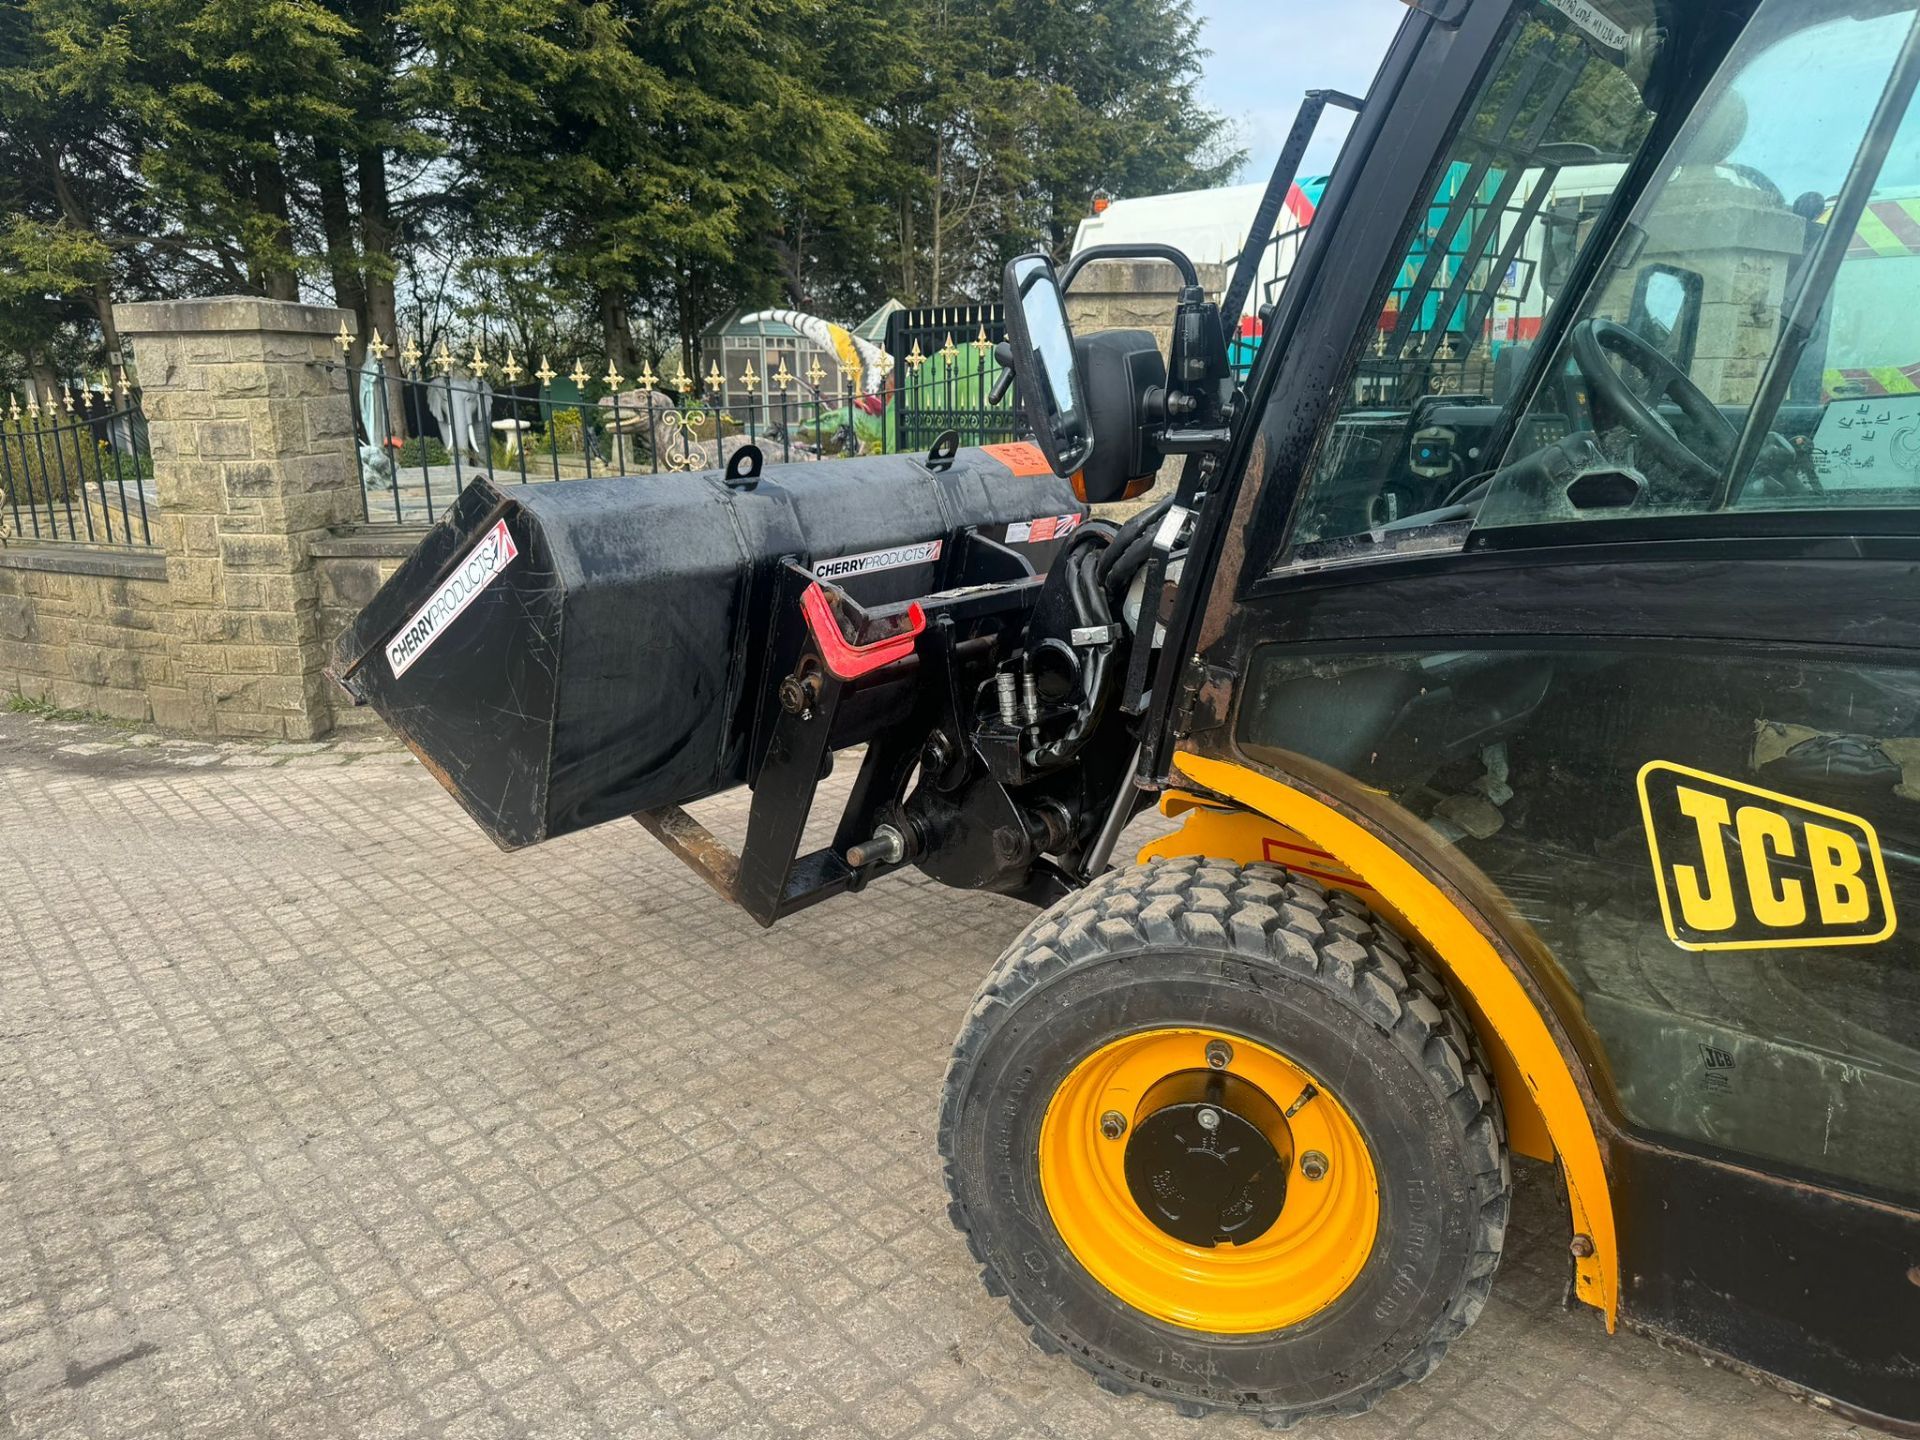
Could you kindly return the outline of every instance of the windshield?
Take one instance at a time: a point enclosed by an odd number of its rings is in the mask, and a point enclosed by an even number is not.
[[[1583,521],[1719,516],[1718,530],[1749,528],[1778,513],[1872,509],[1920,514],[1920,215],[1919,0],[1761,0],[1732,39],[1700,11],[1618,1],[1536,0],[1519,8],[1471,110],[1409,222],[1403,257],[1381,281],[1381,306],[1357,338],[1346,392],[1295,500],[1281,566],[1357,563],[1381,555],[1500,543],[1538,543],[1516,531]],[[1640,155],[1667,99],[1691,75],[1708,76],[1686,112],[1659,128],[1675,138],[1652,167]],[[1621,187],[1645,173],[1644,187],[1628,198]]]
[[[1920,115],[1897,89],[1899,62],[1915,31],[1913,4],[1863,6],[1852,0],[1775,0],[1762,6],[1687,124],[1660,176],[1647,188],[1555,356],[1476,518],[1480,528],[1587,518],[1915,503],[1920,497],[1920,227]],[[1842,199],[1855,175],[1860,203],[1845,213]],[[1543,431],[1564,438],[1543,448]],[[1890,110],[1875,134],[1876,110]]]
[[[1339,557],[1380,529],[1441,504],[1487,457],[1474,443],[1516,390],[1531,348],[1565,293],[1575,259],[1605,213],[1655,121],[1652,80],[1661,65],[1665,18],[1656,0],[1611,0],[1605,10],[1574,0],[1538,0],[1515,11],[1465,120],[1449,146],[1423,202],[1407,220],[1401,259],[1383,280],[1377,310],[1362,336],[1338,421],[1321,448],[1294,519],[1290,551],[1300,558]]]

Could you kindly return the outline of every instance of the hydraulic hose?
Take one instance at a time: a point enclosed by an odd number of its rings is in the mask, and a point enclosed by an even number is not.
[[[1151,554],[1154,537],[1152,531],[1138,536],[1116,559],[1105,579],[1104,590],[1113,606],[1120,604],[1134,576]]]
[[[1126,551],[1144,536],[1150,541],[1152,534],[1171,506],[1173,497],[1169,496],[1135,515],[1121,525],[1113,537],[1113,541],[1102,557],[1098,573],[1099,579],[1104,586]]]
[[[1096,540],[1101,541],[1110,548],[1119,533],[1116,528],[1106,522],[1091,521],[1076,529],[1064,547],[1056,563],[1064,563],[1072,557],[1079,548]]]
[[[1115,642],[1111,640],[1088,650],[1081,671],[1081,687],[1086,701],[1064,733],[1034,749],[1027,759],[1038,770],[1063,764],[1075,755],[1098,728],[1110,701],[1114,673]],[[1071,543],[1061,559],[1067,566],[1067,589],[1078,626],[1112,628],[1112,612],[1098,574],[1099,565],[1114,549],[1111,545],[1098,556],[1080,553]]]

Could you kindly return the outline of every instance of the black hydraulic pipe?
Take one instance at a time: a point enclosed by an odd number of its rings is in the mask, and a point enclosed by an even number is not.
[[[1126,559],[1126,554],[1143,535],[1150,537],[1172,503],[1172,497],[1166,497],[1126,521],[1115,534],[1110,545],[1100,558],[1096,576],[1104,584]]]
[[[1090,881],[1107,870],[1121,834],[1132,816],[1142,793],[1133,781],[1140,768],[1144,745],[1136,745],[1131,761],[1117,783],[1115,797],[1093,846],[1084,863],[1085,878]]]
[[[1103,588],[1116,604],[1152,551],[1154,536],[1151,530],[1135,537],[1102,576]]]
[[[1082,678],[1085,703],[1063,734],[1036,748],[1028,758],[1033,767],[1044,770],[1072,759],[1099,728],[1109,704],[1114,677],[1114,643],[1110,640],[1086,653]],[[1095,557],[1081,556],[1069,550],[1055,564],[1064,564],[1076,625],[1112,629],[1113,616],[1095,570]]]

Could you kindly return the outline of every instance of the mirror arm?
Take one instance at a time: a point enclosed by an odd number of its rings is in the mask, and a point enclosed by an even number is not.
[[[1095,245],[1072,256],[1059,282],[1062,293],[1066,293],[1079,273],[1090,264],[1103,261],[1126,260],[1160,260],[1173,265],[1180,271],[1183,280],[1189,288],[1198,288],[1201,282],[1195,265],[1184,252],[1173,246],[1155,243]]]
[[[987,404],[990,408],[999,407],[1017,379],[1013,349],[1010,343],[1002,341],[994,348],[994,358],[1001,371],[989,393]]]
[[[1232,443],[1233,431],[1227,426],[1180,428],[1170,427],[1156,437],[1154,443],[1165,455],[1224,454]]]

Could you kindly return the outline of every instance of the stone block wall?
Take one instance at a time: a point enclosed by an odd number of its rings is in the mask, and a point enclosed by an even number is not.
[[[1176,303],[1182,286],[1179,274],[1169,263],[1152,261],[1115,261],[1090,264],[1075,281],[1067,297],[1068,317],[1078,336],[1116,329],[1146,329],[1154,334],[1165,354],[1170,345]],[[1199,265],[1201,284],[1216,301],[1224,294],[1231,277],[1224,265]]]
[[[1622,272],[1603,294],[1599,311],[1625,324],[1631,314],[1634,284],[1648,266],[1660,262],[1697,273],[1701,278],[1700,315],[1690,376],[1715,404],[1744,408],[1752,404],[1765,363],[1774,349],[1789,281],[1809,245],[1809,223],[1748,184],[1708,165],[1682,169],[1670,183],[1635,264]]]
[[[322,673],[333,633],[325,628],[313,547],[362,515],[353,426],[343,375],[329,370],[345,312],[245,297],[122,305],[114,317],[140,371],[158,501],[152,548],[111,550],[14,542],[0,550],[0,689],[210,737],[314,738],[333,725],[332,689]]]
[[[408,527],[337,535],[312,544],[319,599],[319,625],[329,642],[341,633],[419,542],[426,530]],[[370,709],[355,706],[337,686],[327,686],[332,725],[344,731],[383,729],[381,720]]]
[[[150,692],[176,683],[164,556],[140,554],[67,553],[15,546],[0,549],[0,689],[68,708],[91,710],[138,722],[152,718]]]
[[[359,515],[352,421],[341,376],[327,372],[344,312],[249,298],[120,306],[115,318],[140,367],[160,502],[159,537],[165,553],[177,659],[176,684],[149,688],[156,722],[197,734],[309,739],[330,723],[317,585],[307,547]]]

